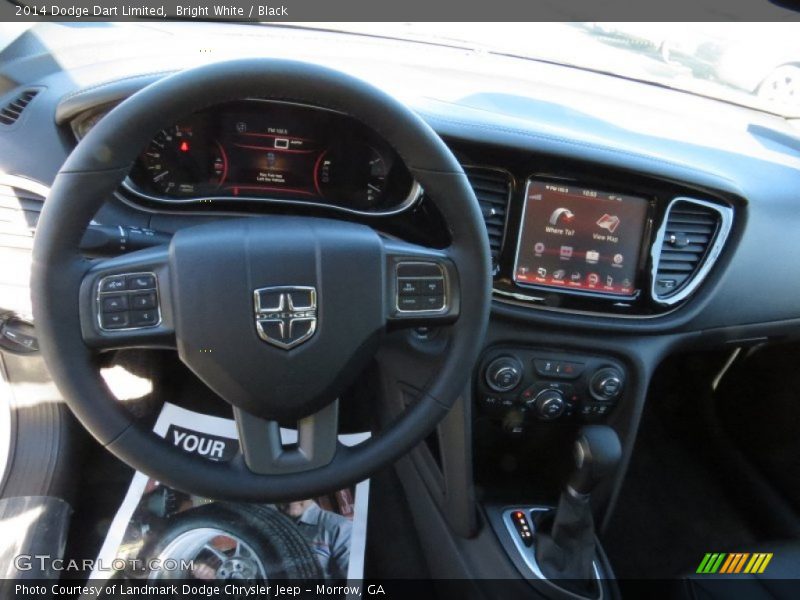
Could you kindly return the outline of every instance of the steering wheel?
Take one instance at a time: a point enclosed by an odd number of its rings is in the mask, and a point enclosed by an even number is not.
[[[491,287],[488,238],[476,198],[458,162],[439,137],[419,116],[385,93],[353,77],[319,66],[286,60],[250,59],[218,63],[180,72],[148,86],[114,108],[80,142],[57,175],[39,220],[34,242],[32,278],[33,311],[43,357],[59,390],[81,423],[101,444],[130,466],[177,489],[215,499],[272,502],[310,497],[360,481],[410,450],[435,428],[463,389],[475,363],[489,318]],[[92,218],[123,181],[138,154],[156,132],[194,112],[220,103],[247,98],[275,99],[322,107],[346,113],[376,131],[394,148],[446,221],[452,243],[443,250],[387,239],[363,224],[303,216],[267,216],[227,218],[179,230],[168,244],[104,260],[88,260],[78,251],[82,236]],[[135,422],[127,410],[115,399],[100,374],[98,357],[102,351],[126,348],[171,348],[204,383],[232,406],[242,449],[230,462],[215,462],[186,453]],[[338,443],[338,396],[367,366],[388,327],[446,326],[448,344],[440,371],[397,420],[369,440],[350,448]],[[153,309],[139,312],[136,322],[106,321],[101,308],[111,292],[120,291],[130,299],[137,289]],[[407,312],[399,301],[399,288],[409,278],[428,281],[442,292],[430,306]],[[282,447],[278,422],[297,422],[298,444]]]

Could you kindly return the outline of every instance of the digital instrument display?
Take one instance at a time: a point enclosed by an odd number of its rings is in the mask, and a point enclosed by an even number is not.
[[[636,278],[649,204],[645,198],[590,189],[564,182],[529,180],[526,189],[526,195],[514,269],[514,281],[519,284],[618,296],[632,296],[637,293]]]
[[[270,198],[329,203],[365,211],[384,209],[408,196],[413,182],[406,168],[376,135],[358,122],[342,114],[300,105],[255,101],[241,101],[201,111],[159,132],[141,154],[131,174],[131,179],[137,190],[153,196],[184,201],[205,198]]]

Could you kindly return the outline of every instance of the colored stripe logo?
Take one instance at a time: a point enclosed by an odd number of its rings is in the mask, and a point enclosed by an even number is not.
[[[759,574],[764,573],[774,553],[706,553],[696,571],[699,574]]]

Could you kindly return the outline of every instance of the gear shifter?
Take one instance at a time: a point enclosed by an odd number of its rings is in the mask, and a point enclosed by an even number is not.
[[[592,591],[595,578],[593,563],[596,553],[594,526],[590,503],[591,493],[604,478],[613,472],[621,457],[621,446],[617,434],[610,427],[602,425],[592,425],[581,428],[574,447],[575,469],[569,479],[566,489],[561,495],[555,514],[551,510],[535,525],[535,549],[537,562],[543,574],[561,586],[577,593],[586,594]]]
[[[616,433],[611,427],[603,425],[591,425],[581,428],[574,447],[575,469],[569,480],[567,491],[574,495],[583,496],[589,495],[600,482],[615,469],[621,456],[621,447],[619,439]]]

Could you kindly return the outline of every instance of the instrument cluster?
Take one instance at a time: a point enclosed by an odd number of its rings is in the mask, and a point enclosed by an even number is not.
[[[191,115],[157,133],[139,156],[124,186],[127,192],[147,202],[186,205],[200,205],[207,210],[214,201],[228,206],[237,202],[269,202],[318,205],[362,214],[393,214],[411,206],[422,192],[394,150],[369,128],[347,115],[326,109],[291,103],[261,100],[243,100],[209,108]]]

